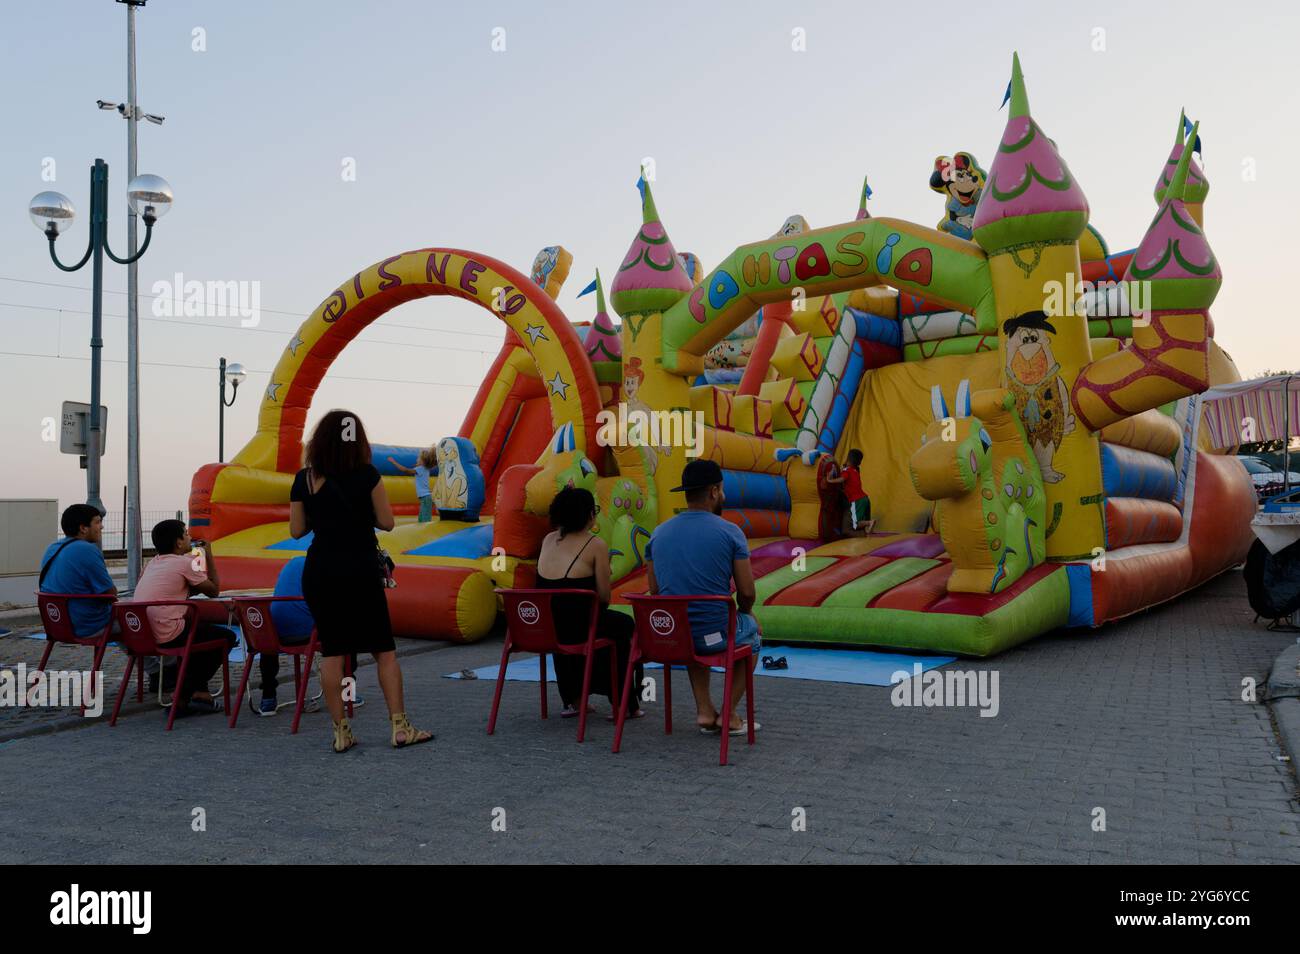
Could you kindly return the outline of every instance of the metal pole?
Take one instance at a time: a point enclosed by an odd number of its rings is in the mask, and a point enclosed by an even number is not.
[[[1283,397],[1284,445],[1283,467],[1284,479],[1284,493],[1290,493],[1290,442],[1289,387],[1291,377],[1289,376],[1284,379]]]
[[[219,454],[218,458],[219,462],[224,462],[224,415],[225,403],[224,399],[225,381],[227,362],[225,357],[221,357],[219,364]]]
[[[104,514],[106,511],[100,498],[100,472],[102,437],[100,410],[101,390],[102,312],[103,254],[106,231],[108,165],[98,157],[91,170],[91,221],[93,276],[92,285],[91,374],[90,419],[87,447],[87,503]]]
[[[127,537],[127,530],[126,515],[128,494],[126,485],[124,485],[122,496],[123,517],[122,538],[122,549],[125,550],[128,548]]]
[[[142,542],[140,498],[139,362],[138,283],[138,265],[133,261],[127,268],[127,481],[129,491],[125,516],[127,527],[127,588],[133,591],[140,574],[142,559]],[[127,3],[127,118],[128,124],[127,173],[128,183],[137,176],[137,93],[135,51],[135,4]],[[137,215],[133,207],[128,206],[127,233],[127,258],[133,257],[137,251]]]

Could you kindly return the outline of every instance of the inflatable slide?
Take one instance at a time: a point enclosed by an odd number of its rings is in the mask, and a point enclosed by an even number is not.
[[[1179,119],[1174,144],[1159,171],[1152,222],[1133,248],[1114,254],[1092,222],[1082,188],[1030,110],[1018,59],[1013,60],[1008,120],[987,172],[973,152],[939,156],[925,175],[944,203],[937,228],[870,214],[865,180],[853,219],[818,229],[794,214],[770,237],[739,246],[711,270],[673,245],[645,177],[640,181],[641,223],[608,288],[596,272],[594,318],[575,324],[554,303],[573,261],[559,245],[541,250],[528,276],[487,255],[451,247],[425,248],[388,257],[342,281],[290,339],[263,396],[256,434],[229,464],[206,464],[195,474],[189,508],[196,535],[211,540],[227,587],[270,587],[281,565],[307,548],[288,534],[288,496],[314,391],[336,356],[367,324],[397,304],[422,296],[452,295],[481,304],[505,323],[503,346],[457,434],[436,441],[435,520],[417,523],[412,447],[372,447],[400,523],[380,540],[398,564],[389,606],[398,635],[473,641],[491,630],[499,608],[493,587],[529,585],[553,494],[568,484],[591,488],[602,505],[596,530],[611,547],[617,604],[644,588],[644,545],[655,526],[685,505],[673,488],[690,456],[705,455],[723,467],[727,517],[749,537],[765,639],[990,654],[1059,627],[1095,627],[1175,597],[1245,558],[1256,498],[1236,458],[1211,452],[1201,432],[1200,392],[1240,376],[1216,342],[1209,312],[1222,276],[1202,226],[1208,183],[1193,155],[1198,129]],[[827,480],[852,448],[864,453],[861,475],[877,522],[866,536],[842,532],[840,486]]]

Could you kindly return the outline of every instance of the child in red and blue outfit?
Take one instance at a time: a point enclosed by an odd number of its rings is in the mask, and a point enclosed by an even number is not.
[[[827,477],[827,483],[842,483],[848,505],[846,513],[846,532],[864,536],[870,533],[874,525],[871,515],[870,499],[862,487],[860,471],[863,455],[859,449],[852,449],[848,452],[847,460],[838,477]]]

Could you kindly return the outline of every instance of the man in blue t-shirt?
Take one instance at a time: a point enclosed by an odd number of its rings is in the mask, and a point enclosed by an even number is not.
[[[41,560],[41,579],[38,587],[42,592],[68,594],[118,594],[106,566],[101,548],[102,532],[102,515],[95,507],[85,504],[73,504],[62,513],[60,525],[66,537],[49,545]],[[110,602],[99,600],[71,600],[68,606],[74,632],[78,637],[93,637],[101,634],[111,619],[112,607]]]
[[[683,470],[682,485],[673,490],[684,491],[688,508],[656,528],[646,551],[648,585],[650,594],[677,595],[730,595],[734,578],[738,613],[735,645],[751,645],[754,653],[750,665],[756,662],[761,644],[759,626],[751,612],[756,595],[746,538],[738,527],[721,517],[724,501],[722,469],[716,462],[698,459],[690,461]],[[691,605],[688,610],[695,650],[702,655],[722,652],[726,649],[728,613],[724,603],[709,601]],[[722,721],[710,695],[710,668],[691,665],[688,670],[697,706],[697,721],[702,731],[721,731]],[[735,712],[745,692],[745,680],[737,678],[727,705],[728,726],[733,735],[748,731]]]

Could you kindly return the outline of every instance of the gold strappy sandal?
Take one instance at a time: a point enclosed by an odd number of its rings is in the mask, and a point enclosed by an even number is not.
[[[333,722],[333,737],[332,748],[335,753],[342,753],[347,751],[358,744],[351,730],[348,719],[344,718],[340,722]]]
[[[400,748],[423,743],[433,740],[434,736],[430,731],[417,729],[411,724],[405,713],[398,713],[390,716],[392,727],[391,743],[394,748]],[[399,742],[398,737],[399,733],[404,734],[404,739]]]

